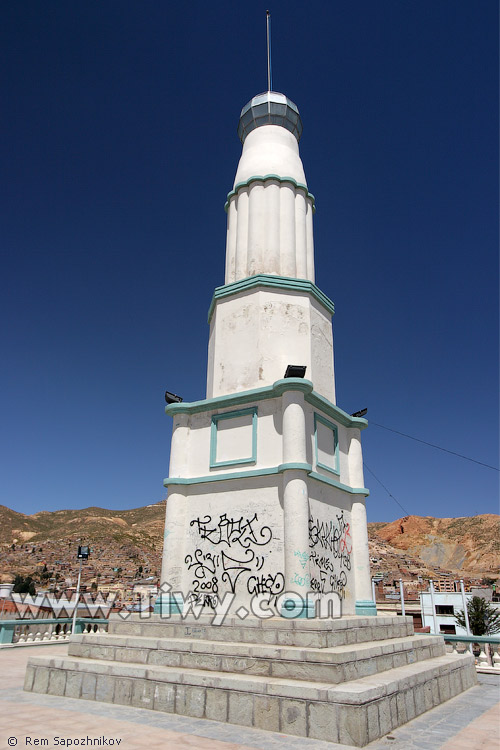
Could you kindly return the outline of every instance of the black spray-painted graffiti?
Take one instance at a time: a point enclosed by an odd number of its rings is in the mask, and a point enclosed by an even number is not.
[[[309,536],[311,575],[311,590],[323,593],[335,591],[344,599],[347,582],[347,572],[351,570],[352,543],[349,523],[345,521],[342,510],[340,514],[336,516],[336,522],[332,520],[326,521],[321,521],[310,516],[309,523]]]
[[[272,532],[269,526],[259,525],[257,514],[252,517],[228,518],[224,512],[217,520],[208,515],[191,521],[190,526],[195,527],[200,539],[219,549],[210,551],[197,547],[193,554],[188,554],[185,559],[188,569],[193,571],[192,594],[194,602],[209,606],[215,607],[221,588],[235,592],[240,578],[245,581],[248,594],[269,594],[270,598],[279,595],[284,589],[284,577],[282,573],[271,573],[261,572],[265,562],[267,550],[262,550],[272,541]]]

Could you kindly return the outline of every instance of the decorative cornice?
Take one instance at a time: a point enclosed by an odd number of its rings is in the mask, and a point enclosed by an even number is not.
[[[262,176],[257,175],[249,177],[246,181],[238,183],[234,186],[233,190],[228,193],[224,209],[227,212],[231,198],[236,195],[241,188],[248,187],[251,183],[256,182],[277,181],[281,183],[292,183],[296,189],[304,190],[306,197],[310,199],[312,203],[312,208],[315,212],[315,196],[308,191],[307,185],[297,182],[293,177],[281,177],[275,174],[262,175]]]
[[[352,494],[358,494],[366,496],[370,495],[369,494],[369,490],[366,488],[353,488],[338,481],[328,476],[323,475],[318,473],[310,470],[309,475],[311,478]]]
[[[238,480],[250,478],[257,478],[280,474],[288,470],[303,470],[313,479],[334,487],[350,494],[368,496],[370,491],[366,488],[353,488],[349,486],[313,471],[311,464],[295,463],[285,463],[278,466],[260,469],[212,474],[204,476],[185,478],[176,477],[172,478],[166,478],[163,483],[165,487],[174,486],[181,486],[202,484],[230,480]]]
[[[306,279],[301,279],[270,274],[257,274],[257,275],[244,278],[234,282],[220,286],[215,289],[208,313],[208,322],[210,323],[216,301],[260,286],[260,287],[277,289],[281,291],[289,291],[309,294],[332,315],[335,313],[334,303],[311,281]]]
[[[303,391],[306,401],[340,424],[350,428],[364,429],[369,425],[366,419],[351,416],[324,397],[314,391],[312,382],[306,379],[298,378],[284,378],[274,382],[272,385],[240,392],[192,402],[171,403],[165,407],[166,414],[172,416],[176,414],[193,414],[214,411],[218,409],[254,403],[263,400],[280,397],[287,390]]]
[[[312,392],[313,385],[310,380],[305,380],[302,378],[283,378],[282,380],[278,380],[272,385],[266,385],[261,388],[254,388],[248,391],[241,391],[238,393],[229,393],[224,396],[216,396],[213,398],[207,398],[202,401],[182,401],[181,403],[169,404],[165,408],[165,413],[173,417],[176,414],[198,414],[205,411],[213,411],[216,409],[224,409],[230,406],[239,406],[243,404],[251,404],[257,401],[264,401],[269,398],[276,398],[281,395],[283,391],[278,392],[275,387],[284,382],[288,385],[288,390],[302,390],[305,382],[307,388]]]
[[[305,396],[305,400],[314,407],[322,411],[329,416],[337,421],[344,426],[351,428],[357,428],[361,430],[365,429],[368,425],[368,420],[350,415],[324,397],[313,390],[313,391]]]

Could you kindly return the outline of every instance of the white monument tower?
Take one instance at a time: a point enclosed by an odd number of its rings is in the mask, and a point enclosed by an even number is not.
[[[302,125],[297,106],[282,94],[269,91],[254,97],[241,111],[238,131],[243,147],[232,190],[228,193],[225,283],[215,289],[208,316],[210,325],[206,399],[190,403],[170,403],[165,411],[174,418],[169,473],[162,578],[165,592],[182,592],[183,598],[210,608],[228,592],[234,594],[233,611],[248,605],[254,594],[266,594],[271,608],[285,617],[314,617],[313,596],[337,593],[342,614],[376,615],[370,576],[367,529],[360,431],[367,426],[366,420],[350,416],[336,405],[331,318],[335,309],[330,299],[315,285],[313,231],[314,197],[309,191],[298,148]],[[164,593],[157,602],[157,611],[175,613],[183,607],[175,593]]]
[[[302,127],[297,107],[283,95],[270,91],[253,98],[241,113],[239,132],[244,148],[227,202],[228,221],[225,284],[216,288],[209,312],[210,332],[206,399],[191,403],[171,402],[166,411],[174,418],[162,572],[162,593],[154,607],[159,614],[121,612],[109,618],[108,633],[73,634],[66,656],[33,656],[27,664],[25,690],[157,710],[361,747],[477,683],[472,655],[446,654],[442,636],[414,636],[412,617],[377,617],[371,589],[360,433],[367,421],[350,416],[335,405],[332,328],[333,304],[314,283],[313,228],[314,199],[308,190],[298,148]]]

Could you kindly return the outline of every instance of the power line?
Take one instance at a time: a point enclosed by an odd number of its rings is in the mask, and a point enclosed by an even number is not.
[[[397,504],[404,512],[408,516],[413,515],[407,511],[382,482],[367,465],[366,462],[362,461],[365,467],[376,480],[383,488],[387,493]]]
[[[476,460],[464,455],[447,449],[399,431],[374,422],[370,420],[370,424],[392,432],[426,445],[448,453],[477,464],[496,471],[500,471],[498,468]]]

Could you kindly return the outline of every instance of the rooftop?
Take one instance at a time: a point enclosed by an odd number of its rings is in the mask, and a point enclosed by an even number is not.
[[[346,746],[200,719],[111,704],[22,691],[27,658],[36,655],[67,654],[67,643],[51,645],[2,648],[1,657],[4,677],[0,687],[0,740],[6,748],[6,738],[17,738],[17,747],[25,747],[27,738],[49,740],[45,746],[51,747],[55,737],[73,739],[82,737],[116,739],[125,750],[140,748],[172,750],[276,750],[353,750]],[[372,750],[452,750],[497,749],[500,712],[499,692],[500,676],[478,674],[479,685],[424,714],[367,747]],[[16,746],[11,739],[9,746]]]

